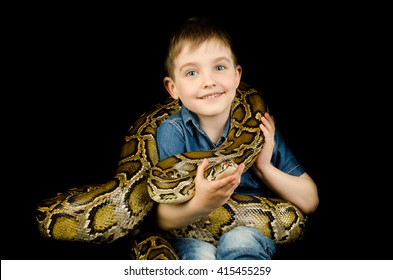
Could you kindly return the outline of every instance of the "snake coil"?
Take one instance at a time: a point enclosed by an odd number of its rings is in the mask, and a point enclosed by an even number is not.
[[[51,239],[98,243],[114,241],[134,231],[148,215],[156,202],[165,203],[178,203],[190,199],[194,192],[193,180],[198,165],[203,158],[208,158],[209,164],[205,174],[212,173],[224,161],[230,161],[236,164],[245,163],[247,169],[252,165],[263,144],[263,135],[259,128],[259,120],[267,108],[260,92],[241,82],[232,106],[232,118],[230,132],[224,144],[215,150],[203,152],[192,152],[176,155],[159,162],[155,137],[157,127],[167,118],[181,109],[178,101],[170,98],[154,106],[140,117],[129,129],[122,147],[118,167],[112,179],[102,184],[71,188],[50,198],[42,200],[36,211],[36,218],[41,235]],[[168,252],[174,253],[169,244],[164,240],[168,237],[192,237],[216,244],[221,235],[239,225],[251,226],[256,228],[279,244],[294,242],[303,236],[306,218],[296,206],[282,199],[234,194],[227,202],[209,215],[182,229],[172,230],[156,236],[151,235],[135,243],[134,249],[139,259],[167,258]]]

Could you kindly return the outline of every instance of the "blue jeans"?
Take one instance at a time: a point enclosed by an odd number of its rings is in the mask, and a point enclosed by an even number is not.
[[[175,238],[170,240],[170,242],[177,253],[182,260],[265,260],[271,259],[277,250],[275,242],[261,233],[261,232],[254,228],[239,226],[224,234],[220,239],[217,247],[207,242],[192,238]]]

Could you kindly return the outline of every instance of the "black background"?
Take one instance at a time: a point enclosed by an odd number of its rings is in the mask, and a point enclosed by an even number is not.
[[[234,8],[232,13],[220,10],[208,13],[192,12],[191,8],[182,12],[175,12],[173,7],[159,8],[156,12],[145,9],[100,6],[84,7],[24,7],[12,12],[16,15],[7,22],[10,39],[6,41],[7,55],[11,62],[5,77],[10,86],[7,91],[9,101],[4,104],[3,120],[8,131],[5,135],[5,164],[2,211],[4,219],[2,230],[3,238],[2,259],[128,259],[130,250],[127,241],[121,240],[112,244],[86,244],[48,240],[39,236],[34,216],[38,202],[70,187],[93,183],[102,183],[111,178],[116,168],[123,137],[136,118],[167,95],[162,83],[164,75],[164,58],[170,34],[189,16],[203,14],[211,17],[225,26],[233,38],[243,70],[243,80],[263,92],[279,128],[298,159],[319,186],[320,205],[316,213],[310,216],[305,239],[284,248],[279,257],[285,259],[389,259],[390,235],[385,228],[388,223],[387,204],[383,204],[385,183],[370,167],[375,161],[369,158],[376,146],[368,148],[370,130],[368,110],[373,108],[373,93],[364,98],[360,91],[365,87],[366,81],[356,76],[364,61],[358,60],[364,40],[360,34],[367,29],[367,17],[353,17],[351,10],[325,7],[293,7],[265,8],[252,13],[253,7]]]

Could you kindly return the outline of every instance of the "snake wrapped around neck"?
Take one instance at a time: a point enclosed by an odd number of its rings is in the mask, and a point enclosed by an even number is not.
[[[238,88],[232,107],[232,117],[230,131],[226,140],[219,148],[209,151],[191,152],[175,155],[159,162],[155,136],[157,127],[167,118],[181,109],[180,101],[169,98],[157,104],[135,121],[128,131],[121,149],[118,167],[112,179],[102,184],[93,184],[67,190],[40,202],[36,211],[36,218],[41,235],[51,239],[98,243],[114,241],[134,231],[150,213],[155,203],[181,203],[191,198],[194,193],[194,179],[197,167],[203,158],[208,158],[209,164],[206,170],[206,176],[214,178],[216,172],[223,169],[222,164],[230,162],[236,164],[245,163],[247,169],[251,167],[263,144],[263,135],[259,128],[260,120],[267,108],[261,93],[248,85],[242,82]],[[186,227],[165,232],[165,237],[192,237],[216,244],[221,235],[239,225],[254,227],[279,244],[291,243],[303,237],[307,217],[294,204],[279,198],[233,194],[226,203],[203,218]]]

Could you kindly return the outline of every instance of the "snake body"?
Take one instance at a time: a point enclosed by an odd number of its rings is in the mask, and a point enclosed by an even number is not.
[[[154,106],[140,117],[129,129],[121,150],[119,164],[113,178],[104,184],[90,185],[79,188],[72,188],[51,198],[43,200],[37,207],[36,218],[41,235],[52,239],[100,243],[111,242],[134,231],[149,214],[155,202],[164,203],[180,203],[192,198],[195,189],[193,179],[196,173],[196,168],[203,158],[208,158],[210,164],[206,170],[206,176],[212,179],[230,164],[246,163],[246,169],[252,165],[263,144],[263,135],[259,128],[260,118],[267,108],[260,92],[241,82],[232,106],[232,118],[230,132],[225,143],[216,150],[201,152],[190,152],[173,156],[159,162],[155,138],[157,127],[171,115],[179,111],[181,107],[179,101],[170,98]],[[194,237],[215,244],[222,234],[239,225],[255,227],[278,243],[284,244],[295,241],[302,237],[305,226],[306,218],[296,206],[282,199],[233,194],[229,201],[206,217],[184,228],[165,232],[165,237]],[[153,252],[156,257],[166,248],[170,248],[161,235],[156,239],[160,246],[154,245],[153,236],[139,242],[133,247],[138,249],[139,258],[149,258],[149,252]]]

